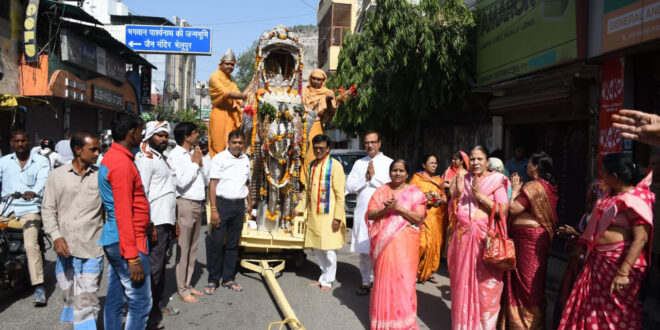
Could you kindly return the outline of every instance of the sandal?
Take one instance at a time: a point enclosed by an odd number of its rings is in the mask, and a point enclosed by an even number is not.
[[[216,290],[217,285],[213,283],[209,283],[204,289],[204,293],[207,295],[214,295]]]
[[[371,290],[371,286],[366,285],[362,285],[356,290],[356,294],[359,296],[364,296],[368,294],[369,294],[370,290]]]
[[[243,287],[239,284],[234,281],[228,281],[230,282],[222,283],[221,286],[223,287],[236,292],[241,292],[243,291]]]
[[[162,315],[165,316],[174,316],[179,314],[180,312],[180,310],[174,307],[168,306],[162,311]]]
[[[438,282],[438,280],[433,277],[432,275],[427,281],[433,283],[433,284],[437,284]]]

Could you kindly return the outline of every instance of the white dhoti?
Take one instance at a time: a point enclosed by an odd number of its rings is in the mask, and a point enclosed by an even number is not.
[[[322,273],[318,281],[322,284],[320,286],[331,287],[336,278],[337,262],[336,250],[328,250],[312,249]]]
[[[372,159],[369,155],[357,161],[356,161],[346,181],[346,187],[347,193],[357,193],[356,206],[354,210],[354,218],[351,245],[351,252],[356,252],[360,254],[360,270],[363,285],[370,285],[372,281],[372,266],[369,257],[370,243],[368,229],[365,217],[369,201],[377,188],[386,183],[390,182],[389,169],[392,159],[380,153]],[[366,175],[369,164],[372,160],[375,172],[374,176],[367,182]]]

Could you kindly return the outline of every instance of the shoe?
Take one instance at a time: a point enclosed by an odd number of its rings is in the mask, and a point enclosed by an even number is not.
[[[44,287],[43,286],[39,286],[35,288],[34,305],[38,307],[46,306],[47,302],[46,296]]]

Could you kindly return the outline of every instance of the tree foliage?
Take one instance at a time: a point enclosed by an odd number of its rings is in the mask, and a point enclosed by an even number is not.
[[[183,122],[192,122],[196,124],[198,128],[197,130],[201,137],[202,136],[206,135],[208,128],[205,122],[201,119],[201,115],[199,111],[194,109],[176,111],[169,107],[158,106],[150,111],[141,113],[141,117],[145,122],[154,121],[168,121],[173,124]]]
[[[421,123],[439,112],[459,110],[463,106],[468,87],[468,78],[471,70],[470,33],[474,24],[473,14],[464,4],[462,0],[421,0],[417,6],[403,0],[378,0],[375,10],[367,14],[362,33],[347,36],[340,52],[336,74],[330,78],[329,85],[335,88],[356,84],[359,96],[343,105],[334,118],[339,127],[351,133],[374,129],[384,132],[393,132],[414,127],[418,141]]]
[[[252,79],[254,74],[254,65],[258,43],[257,39],[248,49],[238,55],[237,59],[234,77],[234,80],[240,90],[243,91],[248,85]]]

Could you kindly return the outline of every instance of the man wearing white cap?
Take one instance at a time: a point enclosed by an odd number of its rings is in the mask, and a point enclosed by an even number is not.
[[[151,121],[146,124],[145,135],[135,162],[139,172],[150,207],[150,226],[147,230],[147,237],[149,241],[149,265],[151,272],[152,307],[146,328],[161,328],[162,315],[167,303],[168,299],[163,302],[163,294],[165,287],[166,254],[172,235],[175,230],[176,214],[176,185],[175,174],[172,170],[168,160],[163,154],[168,145],[170,126],[166,121]]]
[[[232,79],[231,74],[235,68],[236,58],[232,50],[228,49],[226,53],[220,59],[219,69],[214,72],[209,79],[209,95],[212,100],[213,108],[210,114],[208,140],[211,159],[217,154],[225,150],[227,146],[227,139],[229,132],[233,131],[241,125],[242,113],[242,104],[248,96],[248,92],[254,88],[256,80],[253,80],[242,94]]]

